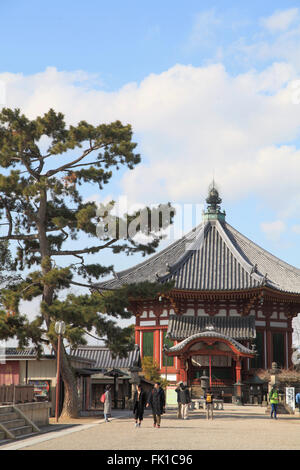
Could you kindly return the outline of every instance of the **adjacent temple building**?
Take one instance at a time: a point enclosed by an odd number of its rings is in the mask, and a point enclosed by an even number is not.
[[[199,386],[201,376],[209,374],[210,385],[219,389],[229,397],[237,397],[241,395],[242,384],[253,377],[257,369],[270,369],[273,361],[283,368],[292,367],[292,320],[300,311],[300,270],[282,261],[251,241],[226,222],[225,214],[220,207],[221,199],[216,188],[212,185],[207,200],[207,207],[203,215],[202,223],[185,236],[150,258],[134,267],[118,273],[114,279],[101,283],[102,289],[114,289],[126,284],[144,281],[165,283],[173,280],[174,286],[168,294],[151,301],[141,300],[132,302],[131,308],[136,317],[135,340],[140,349],[142,357],[151,356],[158,364],[162,375],[172,382],[185,381],[191,388]]]

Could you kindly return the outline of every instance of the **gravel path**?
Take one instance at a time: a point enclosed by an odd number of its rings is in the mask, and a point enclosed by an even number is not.
[[[247,406],[239,407],[225,403],[224,410],[216,411],[214,420],[207,421],[203,410],[190,412],[190,420],[177,420],[175,410],[168,410],[163,417],[160,429],[153,428],[152,417],[147,411],[141,428],[134,428],[131,412],[123,411],[122,417],[105,424],[101,419],[85,424],[27,439],[20,443],[14,444],[16,448],[27,450],[97,450],[105,449],[114,450],[137,450],[141,449],[160,450],[192,450],[196,449],[215,450],[269,450],[273,449],[284,450],[300,450],[300,419],[298,411],[295,415],[279,415],[278,420],[270,419],[264,408]],[[1,447],[1,449],[12,449],[13,445]]]

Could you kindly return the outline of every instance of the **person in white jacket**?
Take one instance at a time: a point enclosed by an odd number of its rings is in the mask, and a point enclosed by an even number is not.
[[[104,411],[104,416],[105,422],[109,422],[108,417],[111,413],[112,400],[111,395],[111,389],[110,385],[107,385],[105,388],[105,392]]]

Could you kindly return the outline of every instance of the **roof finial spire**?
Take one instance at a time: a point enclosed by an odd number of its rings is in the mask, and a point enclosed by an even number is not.
[[[217,190],[214,178],[213,176],[213,180],[209,187],[208,197],[206,199],[207,205],[208,203],[207,210],[204,214],[204,220],[209,220],[218,219],[222,221],[225,221],[225,211],[221,213],[221,209],[220,205],[222,201],[222,200],[219,195],[219,191]]]

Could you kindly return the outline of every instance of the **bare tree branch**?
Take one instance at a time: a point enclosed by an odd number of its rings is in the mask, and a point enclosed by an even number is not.
[[[83,254],[91,254],[99,252],[99,251],[108,247],[117,241],[117,239],[112,239],[105,244],[97,247],[93,247],[87,248],[80,250],[71,250],[53,251],[53,249],[50,253],[51,256],[67,256],[71,255],[75,256]]]

